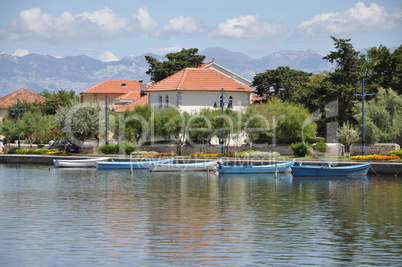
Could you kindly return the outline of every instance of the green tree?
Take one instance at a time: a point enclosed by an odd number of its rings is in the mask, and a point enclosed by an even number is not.
[[[166,124],[173,118],[178,117],[176,116],[181,116],[180,111],[172,107],[169,107],[165,109],[156,109],[158,108],[153,109],[151,119],[151,128],[153,128],[153,134],[157,136],[158,137],[162,137],[170,140],[172,136],[171,137],[171,132],[166,128]]]
[[[354,94],[359,92],[362,77],[362,62],[359,58],[359,52],[355,51],[352,44],[350,42],[351,39],[338,39],[334,37],[330,37],[334,40],[336,51],[332,51],[322,59],[326,60],[335,65],[335,70],[329,73],[327,80],[331,82],[334,86],[335,90],[332,100],[338,99],[339,110],[343,112],[339,112],[339,122],[342,126],[347,121],[354,121],[353,112],[354,102]]]
[[[56,112],[59,106],[71,106],[73,102],[74,103],[78,102],[80,97],[76,95],[75,91],[72,90],[68,91],[64,90],[60,90],[56,92],[51,92],[47,90],[45,90],[39,94],[41,95],[49,99],[49,100],[44,102],[40,104],[42,112],[45,114],[50,115],[54,115]]]
[[[57,111],[54,117],[56,126],[64,131],[68,139],[75,144],[79,144],[89,139],[94,138],[98,138],[100,134],[100,126],[105,124],[105,118],[103,112],[99,112],[99,106],[95,103],[79,103],[74,101],[71,106],[60,106]]]
[[[149,64],[149,68],[146,74],[150,75],[153,81],[157,82],[187,67],[197,67],[203,63],[205,56],[201,55],[197,55],[198,49],[194,48],[186,49],[183,48],[180,52],[167,54],[166,57],[169,60],[161,62],[154,58],[150,56],[145,56],[145,58]]]
[[[4,143],[7,143],[12,142],[18,138],[18,133],[20,129],[19,127],[19,123],[18,121],[14,119],[6,118],[0,124],[0,135],[3,135],[4,137]]]
[[[210,113],[210,111],[201,110],[199,114],[196,114],[190,117],[187,124],[186,132],[187,140],[191,145],[202,146],[210,143],[213,136],[214,130],[211,121],[211,117],[203,114],[204,113]]]
[[[376,93],[376,88],[381,87],[386,88],[390,88],[397,92],[398,94],[402,94],[402,45],[398,48],[392,53],[390,51],[387,47],[380,45],[377,49],[377,47],[370,48],[365,55],[361,55],[364,61],[363,69],[365,70],[365,76],[367,87],[375,93]]]
[[[283,100],[292,100],[301,88],[305,87],[308,82],[312,74],[302,71],[290,69],[289,67],[279,67],[274,70],[267,70],[266,72],[257,74],[254,78],[252,85],[256,87],[257,93],[261,96],[269,96],[273,94],[280,97]]]
[[[260,118],[252,123],[257,126],[262,126],[261,129],[267,128],[266,135],[268,139],[267,142],[278,143],[284,143],[286,144],[312,140],[316,135],[316,124],[313,122],[309,112],[303,105],[295,103],[291,103],[277,99],[272,99],[265,104],[255,105],[250,105],[245,112]],[[246,123],[244,127],[248,127]]]
[[[149,105],[143,106],[137,106],[132,110],[127,110],[121,114],[116,112],[114,115],[114,132],[116,135],[123,136],[124,134],[125,139],[139,143],[142,138],[147,138],[149,134],[150,121],[151,113],[151,109]]]
[[[334,110],[328,110],[329,104],[335,99],[337,99],[336,95],[337,91],[335,86],[329,81],[326,79],[327,75],[325,74],[318,74],[312,76],[310,82],[304,87],[300,89],[296,97],[296,103],[302,104],[307,108],[309,112],[317,114],[316,122],[317,126],[317,135],[323,137],[327,136],[327,124],[332,121],[337,120],[339,117]]]
[[[365,138],[367,143],[388,142],[392,142],[402,134],[402,97],[392,90],[380,88],[374,98],[373,102],[365,105]],[[358,122],[358,125],[361,125],[361,111],[362,107],[360,102],[355,108],[355,117]]]
[[[25,113],[29,112],[36,113],[40,113],[44,114],[42,108],[42,103],[34,102],[29,102],[21,101],[20,104],[20,108],[22,109],[20,112],[20,118],[22,118],[23,117]],[[17,109],[18,105],[17,103],[13,105],[11,105],[8,109],[8,115],[7,117],[11,119],[16,119],[18,118],[18,114]]]
[[[338,134],[339,142],[344,145],[345,145],[345,152],[349,153],[349,148],[352,143],[357,142],[360,138],[357,128],[357,127],[348,122],[345,123],[345,124],[338,128]]]
[[[173,136],[176,142],[176,151],[177,155],[181,155],[181,148],[185,142],[186,138],[186,131],[188,120],[189,120],[191,116],[186,112],[182,112],[184,113],[178,113],[176,114],[168,120],[164,126],[164,131],[171,136]]]
[[[271,125],[269,116],[267,108],[268,108],[266,104],[253,104],[255,105],[250,105],[242,116],[243,120],[242,128],[248,140],[246,140],[250,147],[249,149],[252,150],[253,148],[253,143],[259,140],[259,142],[269,142],[273,135],[273,125]]]
[[[42,115],[44,114],[39,113],[27,112],[23,117],[21,121],[21,129],[23,134],[22,137],[29,141],[30,145],[36,142],[41,142],[45,140],[45,136],[50,133],[53,127],[53,120],[52,116]]]
[[[361,69],[361,62],[359,59],[359,52],[355,51],[352,44],[350,43],[351,39],[338,39],[331,36],[334,42],[335,48],[338,50],[332,51],[326,56],[322,58],[328,61],[333,64],[335,64],[335,71],[331,72],[329,78],[332,83],[336,85],[342,85],[355,86],[362,76]]]

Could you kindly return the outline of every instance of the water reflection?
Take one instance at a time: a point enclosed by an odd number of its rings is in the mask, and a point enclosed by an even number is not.
[[[247,266],[252,265],[360,265],[377,266],[383,264],[396,266],[401,265],[402,243],[402,188],[400,179],[376,177],[336,178],[324,179],[294,178],[288,174],[281,174],[277,177],[266,175],[220,175],[201,173],[150,173],[146,171],[136,171],[132,173],[121,171],[98,171],[94,169],[60,169],[31,167],[9,168],[0,168],[0,243],[0,265],[26,266],[39,265],[88,265],[187,265]]]

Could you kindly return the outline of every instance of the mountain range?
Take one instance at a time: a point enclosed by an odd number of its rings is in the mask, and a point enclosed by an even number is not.
[[[118,61],[104,62],[85,56],[69,56],[61,58],[33,53],[20,57],[2,53],[0,57],[0,97],[23,88],[38,93],[44,90],[52,91],[65,90],[73,90],[79,93],[107,79],[129,79],[149,81],[149,77],[146,73],[149,66],[144,56],[149,55],[161,61],[167,60],[164,56],[160,56],[149,53],[138,56],[127,56]],[[329,70],[331,66],[319,53],[311,50],[303,51],[283,50],[258,59],[254,59],[242,53],[234,52],[221,48],[208,48],[198,53],[206,56],[205,62],[214,61],[223,67],[251,81],[255,75],[280,66],[288,66],[293,69],[316,73],[325,70]]]

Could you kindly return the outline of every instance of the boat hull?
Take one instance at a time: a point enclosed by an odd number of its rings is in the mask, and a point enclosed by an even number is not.
[[[366,164],[346,166],[335,167],[325,166],[311,166],[307,165],[303,166],[292,166],[292,172],[293,176],[304,176],[302,177],[320,176],[324,177],[331,176],[366,176],[368,172],[371,165],[371,162]]]
[[[292,170],[291,166],[292,167],[295,161],[296,160],[293,160],[289,162],[275,164],[256,166],[250,166],[228,165],[224,165],[220,166],[218,170],[220,174],[256,174],[273,173],[277,172],[282,173],[290,173]]]
[[[103,157],[101,158],[86,159],[72,160],[58,160],[54,159],[53,161],[55,166],[58,167],[95,167],[97,161],[104,161],[110,159],[107,157]]]
[[[197,163],[175,164],[150,164],[148,169],[152,172],[190,172],[211,171],[216,171],[217,169],[217,165],[218,165],[217,161],[214,161],[210,162]]]
[[[165,160],[147,161],[126,162],[97,162],[96,166],[97,166],[98,169],[129,169],[127,170],[134,169],[146,169],[148,168],[150,164],[169,164],[173,163],[173,159],[163,159]]]

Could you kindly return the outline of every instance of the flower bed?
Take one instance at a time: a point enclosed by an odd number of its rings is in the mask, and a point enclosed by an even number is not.
[[[353,160],[391,160],[400,159],[400,157],[398,156],[391,156],[373,155],[368,155],[364,156],[360,155],[358,156],[354,156],[350,158]]]
[[[134,156],[174,156],[177,154],[175,153],[160,153],[153,151],[136,151],[131,154]]]
[[[8,152],[8,154],[49,154],[50,152],[54,153],[58,153],[59,151],[56,149],[48,149],[42,148],[38,149],[34,149],[16,148],[11,148]]]
[[[213,154],[193,154],[195,153],[189,155],[192,157],[218,157],[222,155],[217,153]]]

